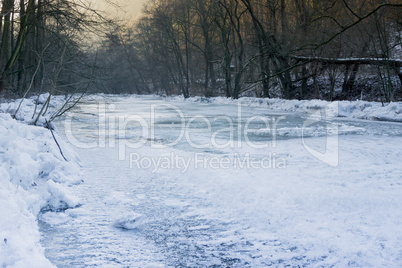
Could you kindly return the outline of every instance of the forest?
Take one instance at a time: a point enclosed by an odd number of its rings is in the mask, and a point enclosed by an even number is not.
[[[110,18],[97,9],[94,1],[62,0],[1,0],[0,38],[0,97],[7,98],[23,97],[48,92],[52,95],[93,93],[98,92],[117,94],[149,94],[195,96],[224,96],[236,99],[242,96],[252,96],[265,98],[343,100],[354,100],[359,99],[386,102],[402,100],[402,15],[400,2],[396,0],[225,0],[149,0],[145,5],[139,18],[133,23]],[[110,0],[109,5],[117,5]]]

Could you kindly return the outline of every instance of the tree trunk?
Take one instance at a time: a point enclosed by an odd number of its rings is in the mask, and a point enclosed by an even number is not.
[[[4,68],[4,64],[10,56],[9,53],[10,53],[10,49],[11,43],[10,45],[11,25],[11,15],[13,7],[13,0],[5,0],[7,1],[3,2],[2,14],[5,14],[4,18],[4,22],[2,32],[1,44],[0,49],[0,64],[2,70]]]
[[[282,27],[281,35],[281,39],[284,41],[286,37],[287,30],[287,26],[286,9],[286,2],[285,0],[281,0],[280,8],[281,18],[281,29]]]
[[[30,14],[33,10],[35,4],[35,0],[29,0],[27,8],[25,17],[21,19],[22,21],[21,25],[16,42],[15,47],[4,68],[2,71],[0,81],[0,94],[4,89],[4,87],[10,70],[11,70],[15,63],[23,46],[25,42],[28,25]]]
[[[350,69],[350,65],[347,65],[345,71],[345,75],[342,91],[343,98],[349,99],[351,95],[355,82],[357,75],[359,67],[359,64],[354,64],[352,69],[350,75],[348,74]]]

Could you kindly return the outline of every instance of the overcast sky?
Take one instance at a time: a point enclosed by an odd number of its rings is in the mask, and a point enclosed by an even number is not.
[[[107,9],[108,13],[117,14],[119,19],[134,19],[138,16],[139,16],[142,9],[143,5],[147,0],[112,0],[112,2],[117,3],[121,8],[120,10],[115,8],[113,8],[108,4],[101,4]],[[126,14],[121,14],[123,12]]]

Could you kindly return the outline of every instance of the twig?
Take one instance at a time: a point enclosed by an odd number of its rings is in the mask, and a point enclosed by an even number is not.
[[[40,66],[42,62],[43,57],[45,50],[49,47],[50,43],[43,49],[43,50],[40,56],[37,67],[31,79],[30,84],[28,88],[25,92],[20,102],[18,107],[15,112],[13,116],[13,118],[16,118],[16,116],[23,102],[23,101],[28,93],[31,89],[36,75],[39,70]]]
[[[33,124],[36,125],[40,117],[40,116],[45,115],[50,104],[51,97],[57,84],[59,75],[63,65],[63,61],[66,50],[66,45],[65,45],[56,70],[53,82],[53,86],[45,103],[44,104],[37,117]]]
[[[73,105],[72,103],[69,107],[65,108],[69,103],[69,102],[73,97],[75,93],[75,92],[66,100],[61,108],[50,117],[50,122],[51,122],[56,118],[61,116],[65,113],[73,108],[84,96],[88,90],[89,87],[93,81],[92,77],[93,77],[96,64],[97,56],[97,54],[94,61],[94,62],[92,66],[91,80],[88,82],[86,87],[78,98],[73,101]],[[75,90],[78,91],[78,90],[79,89]]]
[[[46,120],[48,119],[45,119],[46,125],[46,129],[47,127],[50,131],[56,144],[58,147],[61,154],[61,155],[65,161],[68,161],[64,155],[60,146],[53,132],[53,130],[48,121]]]
[[[358,24],[362,21],[368,18],[382,8],[389,7],[402,8],[402,4],[385,3],[379,5],[371,11],[365,15],[363,16],[359,16],[355,15],[359,18],[357,20],[346,26],[341,27],[342,29],[338,32],[325,41],[320,44],[316,45],[312,45],[314,46],[312,48],[316,50],[321,47],[326,45],[329,43],[344,32]],[[346,7],[350,10],[348,6]]]

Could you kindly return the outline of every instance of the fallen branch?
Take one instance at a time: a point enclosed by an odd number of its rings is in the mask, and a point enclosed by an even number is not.
[[[68,161],[64,155],[60,146],[53,132],[53,128],[52,128],[49,123],[45,118],[46,124],[46,129],[47,127],[50,131],[56,144],[58,147],[61,154],[61,155],[65,161]]]
[[[382,58],[336,58],[314,57],[292,56],[290,57],[296,60],[296,61],[308,63],[312,62],[319,63],[327,64],[346,65],[358,64],[363,65],[378,65],[396,67],[402,68],[402,60],[398,59]]]

